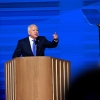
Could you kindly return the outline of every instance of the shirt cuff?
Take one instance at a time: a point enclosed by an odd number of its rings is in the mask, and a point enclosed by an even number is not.
[[[54,39],[54,42],[58,42],[58,39]]]

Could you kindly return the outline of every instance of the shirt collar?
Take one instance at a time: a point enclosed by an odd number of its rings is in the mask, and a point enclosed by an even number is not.
[[[29,41],[35,40],[29,36]]]
[[[35,39],[34,39],[29,36],[29,41],[32,42],[33,40],[37,40]]]

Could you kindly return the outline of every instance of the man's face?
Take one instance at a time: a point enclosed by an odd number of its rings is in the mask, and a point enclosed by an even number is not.
[[[38,30],[37,26],[33,25],[34,26],[31,26],[28,32],[31,37],[35,39],[38,37]]]

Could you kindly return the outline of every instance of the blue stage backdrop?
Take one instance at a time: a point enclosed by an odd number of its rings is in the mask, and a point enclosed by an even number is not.
[[[57,48],[50,49],[46,49],[45,54],[45,56],[50,56],[70,61],[71,63],[71,80],[72,80],[82,71],[88,69],[87,65],[86,67],[85,65],[92,62],[98,61],[99,55],[99,34],[98,27],[95,25],[98,23],[100,16],[100,0],[33,0],[0,0],[0,100],[4,100],[5,98],[5,94],[4,67],[4,63],[7,61],[12,59],[12,54],[15,49],[18,40],[28,36],[27,32],[27,28],[29,24],[35,24],[38,26],[39,30],[39,35],[43,35],[47,37],[48,40],[52,40],[52,36],[54,32],[58,32],[57,33],[59,37],[59,44]]]

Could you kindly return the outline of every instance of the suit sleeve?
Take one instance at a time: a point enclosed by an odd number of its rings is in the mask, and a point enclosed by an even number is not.
[[[22,48],[21,41],[18,41],[17,47],[16,48],[12,56],[12,58],[20,57],[22,53]]]
[[[48,41],[45,37],[45,44],[47,48],[53,48],[57,47],[59,40]]]

